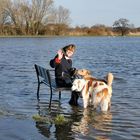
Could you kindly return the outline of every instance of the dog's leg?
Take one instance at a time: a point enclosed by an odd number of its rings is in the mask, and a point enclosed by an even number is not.
[[[85,86],[83,91],[82,89],[83,102],[84,109],[85,108],[87,108],[89,101],[89,94],[88,90],[89,90],[88,84],[86,84],[86,86]]]
[[[98,104],[94,104],[93,107],[94,111],[95,109],[96,111]]]
[[[88,100],[90,99],[86,98],[83,98],[83,104],[84,108],[87,108],[88,104]]]
[[[108,110],[112,109],[111,108],[111,101],[109,101],[108,106]]]
[[[101,111],[108,111],[108,106],[109,104],[107,99],[102,99],[100,103]]]
[[[89,96],[88,96],[85,94],[81,95],[83,96],[83,104],[84,108],[87,108],[89,100]]]
[[[94,98],[93,102],[93,106],[94,110],[96,110],[98,106],[99,103],[97,98]]]
[[[96,108],[97,108],[99,103],[99,99],[96,94],[96,93],[93,92],[92,103],[94,110],[96,110]]]

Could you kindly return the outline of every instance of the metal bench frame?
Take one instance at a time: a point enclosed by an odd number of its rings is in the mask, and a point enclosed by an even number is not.
[[[55,82],[54,71],[56,70],[52,69],[47,69],[40,66],[36,64],[33,66],[35,67],[38,83],[37,94],[37,98],[39,101],[39,94],[40,86],[42,83],[46,85],[47,85],[47,88],[48,86],[50,90],[50,94],[49,109],[51,106],[53,92],[59,92],[59,101],[61,98],[61,91],[67,91],[65,90],[70,91],[71,91],[71,88],[63,87],[57,87]]]

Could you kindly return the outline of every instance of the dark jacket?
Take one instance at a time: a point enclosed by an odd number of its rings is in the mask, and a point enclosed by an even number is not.
[[[72,60],[70,59],[66,59],[63,55],[63,58],[62,59],[58,61],[57,59],[58,55],[56,55],[54,59],[50,60],[50,66],[53,68],[55,68],[55,73],[56,83],[57,85],[63,87],[61,86],[66,87],[71,87],[72,85],[72,80],[71,78],[72,74],[71,76],[72,66]]]

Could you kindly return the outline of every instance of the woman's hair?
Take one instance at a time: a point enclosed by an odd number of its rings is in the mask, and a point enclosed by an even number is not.
[[[70,44],[61,49],[65,52],[63,53],[65,53],[69,50],[73,52],[75,51],[76,47],[74,44]]]

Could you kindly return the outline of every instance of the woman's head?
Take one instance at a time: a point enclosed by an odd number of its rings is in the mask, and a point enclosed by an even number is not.
[[[67,57],[71,57],[75,51],[76,47],[74,44],[70,44],[66,46],[62,49],[65,56],[66,55]]]

